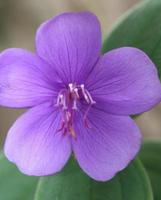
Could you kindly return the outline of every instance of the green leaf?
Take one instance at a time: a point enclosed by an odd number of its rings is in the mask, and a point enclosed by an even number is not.
[[[147,171],[150,178],[153,190],[154,196],[154,200],[161,200],[161,140],[148,140],[146,141],[145,141],[140,152],[140,157]]]
[[[125,170],[121,172],[110,181],[106,182],[97,182],[93,180],[86,175],[84,173],[79,167],[75,160],[72,158],[63,171],[54,176],[41,178],[38,185],[37,190],[35,197],[35,200],[94,200],[152,200],[152,193],[149,181],[143,168],[141,164],[138,160],[133,161]]]
[[[0,157],[0,200],[33,200],[34,196],[34,194],[38,180],[38,179],[39,178],[26,176],[20,173],[14,165],[12,164],[1,154]]]
[[[106,52],[114,48],[116,48],[124,46],[131,46],[139,48],[146,52],[156,65],[158,69],[160,78],[161,76],[161,0],[145,0],[129,11],[115,24],[111,31],[108,35],[105,41],[103,48],[103,52]]]

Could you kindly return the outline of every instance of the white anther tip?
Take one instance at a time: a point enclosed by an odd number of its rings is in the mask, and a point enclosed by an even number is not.
[[[80,87],[83,88],[84,88],[84,84],[81,84]]]
[[[72,92],[74,87],[72,83],[70,83],[68,84],[70,92]]]
[[[68,86],[71,87],[74,85],[71,83],[69,83]]]

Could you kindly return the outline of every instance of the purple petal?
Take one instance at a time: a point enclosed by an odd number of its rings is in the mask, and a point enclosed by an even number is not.
[[[37,56],[31,53],[21,49],[8,49],[0,54],[0,104],[5,106],[16,107],[24,107],[33,106],[43,102],[50,98],[53,98],[53,96],[56,96],[53,80],[56,79],[55,74],[52,73],[50,68],[47,63],[46,63]]]
[[[53,18],[46,22],[42,24],[38,30],[36,39],[36,43],[38,55],[51,64],[56,71],[65,83],[76,82],[82,81],[88,74],[97,60],[100,54],[101,46],[101,34],[100,25],[98,20],[95,15],[89,12],[81,12],[79,13],[66,13]]]
[[[94,179],[104,181],[111,179],[115,174],[126,167],[129,163],[135,156],[137,154],[140,147],[141,140],[141,136],[139,131],[135,123],[130,117],[110,115],[102,111],[92,108],[88,116],[88,119],[90,128],[84,128],[82,120],[77,121],[75,127],[75,131],[78,137],[74,140],[73,138],[73,149],[79,164],[84,171],[90,176]],[[81,118],[83,119],[83,115]]]
[[[60,124],[60,115],[53,109],[53,105],[43,104],[38,106],[31,109],[16,121],[9,131],[6,141],[5,146],[5,154],[9,160],[15,163],[22,172],[28,175],[33,175],[40,176],[49,175],[60,171],[67,161],[71,153],[71,143],[68,136],[65,136],[58,131]]]
[[[152,62],[144,52],[138,49],[129,47],[126,47],[113,50],[103,56],[98,64],[90,75],[88,79],[86,84],[89,89],[91,94],[97,102],[96,106],[97,106],[101,109],[106,110],[107,112],[115,114],[128,115],[140,113],[148,110],[161,101],[161,86],[155,66]]]

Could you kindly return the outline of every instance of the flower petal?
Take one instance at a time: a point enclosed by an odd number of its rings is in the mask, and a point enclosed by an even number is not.
[[[9,131],[6,141],[5,146],[5,154],[9,160],[15,163],[22,172],[28,175],[42,176],[52,174],[60,171],[67,161],[71,153],[71,144],[68,136],[64,136],[64,135],[56,131],[59,129],[60,121],[60,115],[54,110],[52,105],[43,104],[36,107],[32,108],[26,113],[16,121]]]
[[[98,20],[95,15],[89,12],[82,12],[78,13],[66,13],[53,18],[42,24],[38,30],[36,38],[36,43],[38,55],[51,64],[56,71],[59,75],[64,81],[66,83],[83,81],[84,77],[90,72],[93,66],[97,60],[101,50],[101,34],[100,25]]]
[[[84,171],[90,176],[94,179],[101,181],[105,181],[110,179],[118,172],[126,167],[129,163],[135,156],[137,154],[140,147],[141,140],[141,136],[139,131],[135,123],[130,117],[110,115],[102,111],[92,108],[88,116],[88,119],[90,128],[83,128],[83,124],[82,122],[83,116],[81,117],[82,119],[76,122],[75,126],[75,130],[77,137],[73,142],[73,149],[79,164]]]
[[[54,88],[55,84],[53,83],[56,78],[47,63],[46,63],[37,56],[31,53],[21,49],[8,49],[0,54],[0,104],[4,106],[15,107],[24,107],[33,106],[43,102],[50,97],[52,99],[54,95],[56,96],[55,92],[56,88]]]
[[[98,64],[88,78],[86,85],[87,84],[90,92],[97,102],[96,106],[99,106],[99,108],[107,111],[107,112],[115,114],[128,115],[140,113],[148,110],[161,101],[161,86],[155,66],[152,62],[144,52],[138,49],[129,47],[126,47],[113,50],[103,56]]]

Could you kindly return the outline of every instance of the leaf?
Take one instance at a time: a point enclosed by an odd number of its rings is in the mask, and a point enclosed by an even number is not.
[[[37,183],[38,179],[39,178],[26,176],[20,173],[13,164],[11,164],[1,153],[0,158],[0,200],[33,200],[35,190]]]
[[[123,171],[114,177],[111,181],[105,182],[97,182],[93,180],[86,175],[84,173],[79,167],[75,160],[73,158],[67,165],[63,171],[54,176],[41,178],[38,185],[35,197],[35,200],[94,200],[152,200],[152,193],[149,181],[143,168],[139,160],[134,161]]]
[[[160,78],[161,78],[161,0],[145,0],[129,11],[124,15],[122,17],[119,22],[115,24],[111,31],[108,35],[104,43],[103,50],[103,52],[106,52],[114,48],[116,48],[124,46],[131,46],[139,48],[146,52],[156,65],[158,69]]]
[[[154,200],[161,200],[161,140],[146,140],[143,145],[139,155],[147,171],[150,178],[153,190],[154,196]]]

